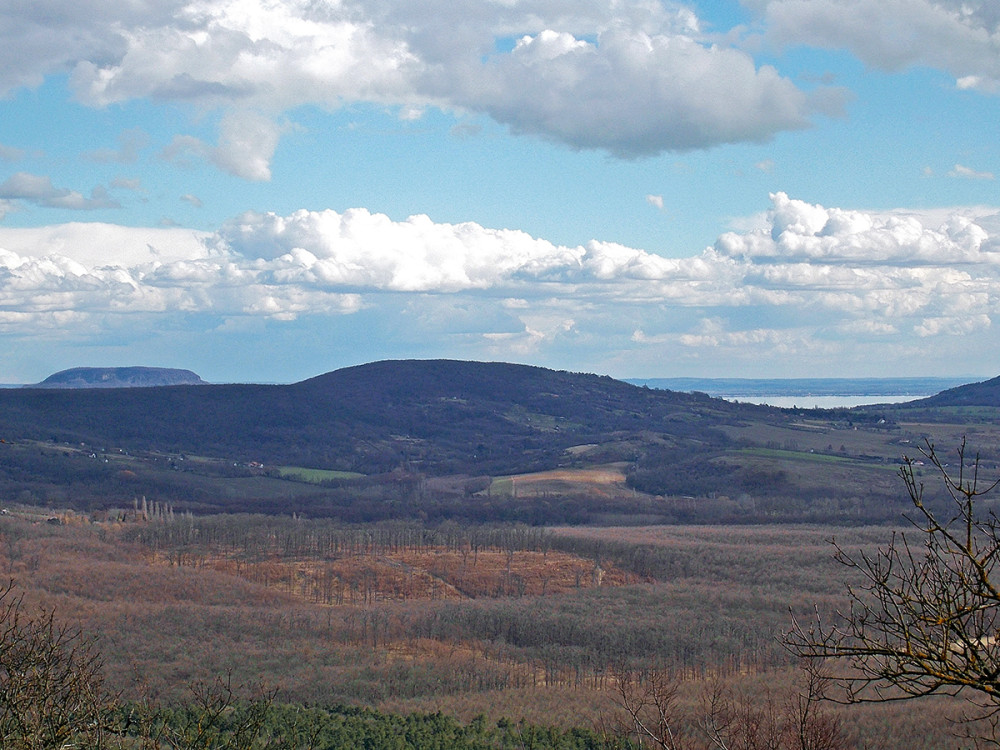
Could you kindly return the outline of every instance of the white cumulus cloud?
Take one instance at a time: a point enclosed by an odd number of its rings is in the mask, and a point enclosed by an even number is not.
[[[554,269],[578,268],[583,260],[584,249],[559,247],[515,230],[493,230],[471,223],[453,225],[435,223],[426,216],[415,216],[398,223],[381,214],[373,214],[364,209],[353,209],[343,213],[299,211],[287,217],[272,214],[247,213],[222,228],[220,240],[226,248],[241,255],[266,261],[276,278],[336,286],[359,286],[398,291],[450,291],[490,287],[517,275],[538,276]]]
[[[212,146],[192,136],[176,136],[161,154],[164,159],[187,166],[193,158],[207,160],[229,174],[252,181],[265,181],[271,178],[270,163],[284,128],[269,118],[253,112],[231,111],[225,115],[220,124],[219,145]]]
[[[407,0],[343,0],[332,4],[301,0],[180,0],[103,3],[92,0],[48,0],[41,4],[21,3],[0,17],[0,94],[41,83],[47,74],[68,73],[77,98],[96,107],[142,98],[193,103],[197,108],[226,110],[215,147],[182,134],[173,149],[206,157],[223,169],[251,180],[267,179],[276,143],[280,136],[279,114],[305,104],[331,108],[356,101],[396,107],[404,118],[419,116],[427,107],[485,113],[519,133],[532,133],[580,148],[601,149],[624,157],[706,147],[722,143],[767,140],[780,131],[805,127],[829,89],[813,99],[769,66],[758,66],[749,54],[703,32],[699,18],[687,7],[634,0],[557,3],[548,1],[457,3],[433,0],[415,5]],[[125,162],[135,156],[137,144],[123,142],[120,149],[94,152],[93,159]]]
[[[825,207],[790,198],[784,193],[773,194],[767,227],[743,233],[728,233],[719,238],[715,248],[727,257],[782,261],[805,261],[854,262],[865,265],[943,265],[955,263],[996,263],[1000,258],[1000,242],[972,218],[956,213],[938,226],[927,226],[917,215],[893,212],[879,214]]]
[[[810,105],[805,94],[771,67],[756,68],[753,59],[739,50],[707,45],[685,35],[622,30],[604,30],[593,43],[563,32],[545,30],[522,38],[509,54],[494,56],[471,77],[466,70],[442,69],[435,80],[435,88],[448,91],[455,102],[485,112],[517,131],[544,135],[580,148],[603,148],[622,156],[634,156],[670,150],[685,150],[741,141],[766,141],[778,131],[806,127]]]

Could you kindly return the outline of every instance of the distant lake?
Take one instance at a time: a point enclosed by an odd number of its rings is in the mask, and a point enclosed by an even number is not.
[[[703,378],[665,378],[627,379],[631,384],[684,392],[700,392],[726,400],[783,407],[818,408],[840,408],[883,403],[900,403],[927,397],[958,386],[983,380],[975,377],[957,378],[803,378],[781,379]]]

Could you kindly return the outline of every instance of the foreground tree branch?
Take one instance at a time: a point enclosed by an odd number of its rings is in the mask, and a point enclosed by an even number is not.
[[[975,703],[982,707],[975,718],[984,719],[1000,710],[1000,522],[994,513],[983,508],[982,498],[996,488],[997,482],[983,482],[979,475],[979,456],[970,459],[963,439],[955,466],[943,461],[929,441],[915,458],[905,457],[899,472],[914,510],[910,519],[914,531],[894,534],[887,545],[873,554],[851,554],[836,544],[836,559],[860,579],[860,584],[847,590],[851,607],[828,624],[817,614],[809,624],[795,620],[784,641],[790,650],[816,666],[830,661],[833,680],[842,690],[839,700],[850,703],[907,699],[935,694],[978,696]],[[919,474],[928,466],[937,475],[945,493],[945,510],[938,510],[940,503],[925,502],[925,488]]]
[[[78,629],[58,623],[50,611],[26,616],[22,598],[11,583],[0,589],[0,746],[10,750],[37,750],[83,746],[97,750],[108,747],[115,736],[108,722],[109,715],[118,698],[105,690],[101,658],[93,642]]]
[[[58,622],[52,611],[28,608],[12,582],[0,588],[0,749],[5,750],[69,750],[76,747],[97,750],[245,750],[284,747],[280,738],[262,738],[265,722],[277,692],[258,685],[233,685],[230,677],[191,684],[192,703],[172,709],[143,704],[125,704],[105,687],[103,662],[95,640],[76,627]],[[308,740],[307,728],[293,728]]]
[[[678,696],[681,683],[662,668],[634,669],[622,663],[611,669],[619,712],[613,720],[603,726],[605,736],[627,742],[628,747],[649,747],[661,750],[847,750],[851,745],[838,720],[820,707],[827,680],[819,673],[809,673],[802,689],[773,694],[769,691],[749,693],[715,681],[705,686],[699,706],[683,705]]]

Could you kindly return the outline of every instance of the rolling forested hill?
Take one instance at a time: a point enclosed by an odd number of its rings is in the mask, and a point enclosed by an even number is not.
[[[1000,376],[983,382],[969,384],[951,388],[933,396],[912,403],[910,407],[943,407],[966,406],[994,407],[1000,404]]]
[[[750,416],[779,418],[777,410],[737,405],[703,396],[640,388],[609,378],[512,364],[447,361],[387,361],[339,370],[292,385],[214,385],[157,388],[57,391],[30,389],[0,391],[0,435],[119,448],[180,452],[370,473],[385,472],[407,463],[433,475],[461,472],[508,473],[555,466],[555,459],[568,447],[581,444],[619,442],[654,433],[671,442],[696,441],[710,446],[727,442],[714,427]]]
[[[0,498],[92,508],[120,506],[142,496],[201,512],[237,510],[318,515],[353,520],[396,518],[571,522],[617,519],[681,522],[889,518],[898,513],[899,488],[895,473],[900,457],[931,436],[955,445],[966,431],[961,419],[937,420],[932,399],[911,410],[904,406],[833,410],[782,409],[734,403],[700,394],[651,389],[600,376],[503,363],[422,360],[379,362],[342,369],[291,385],[182,385],[170,387],[0,390]],[[997,423],[989,405],[977,412],[979,455],[1000,467],[1000,438],[980,425]]]

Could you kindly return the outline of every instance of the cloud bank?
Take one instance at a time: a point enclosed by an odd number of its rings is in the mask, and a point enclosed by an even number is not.
[[[824,207],[777,194],[754,230],[727,233],[698,255],[679,259],[597,240],[575,247],[560,246],[515,230],[486,228],[474,223],[444,224],[419,215],[399,222],[364,209],[243,214],[211,233],[78,224],[30,230],[0,229],[0,331],[22,335],[62,327],[65,336],[87,336],[95,321],[111,316],[141,320],[209,316],[219,332],[239,320],[263,318],[294,326],[297,320],[329,320],[365,312],[445,350],[457,337],[477,356],[544,356],[573,344],[585,357],[598,350],[607,361],[619,356],[633,363],[692,358],[752,358],[864,357],[882,349],[915,353],[928,347],[967,346],[995,333],[992,319],[1000,313],[1000,209],[969,208],[923,214],[904,210],[880,213]]]

